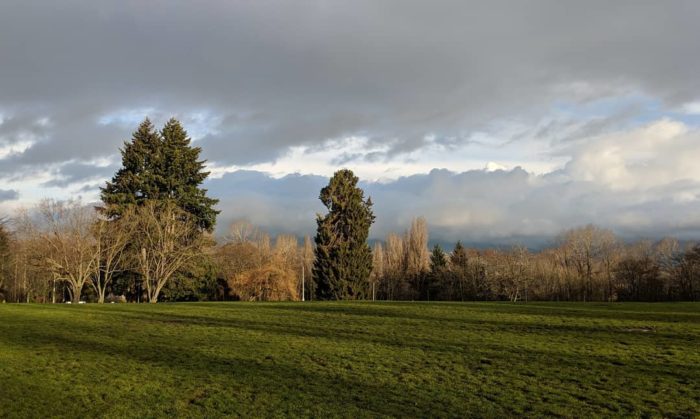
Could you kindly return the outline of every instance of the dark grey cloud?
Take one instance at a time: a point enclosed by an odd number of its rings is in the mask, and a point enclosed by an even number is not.
[[[16,190],[8,190],[0,189],[0,202],[6,201],[15,200],[19,198],[19,192]]]
[[[64,187],[72,185],[76,183],[83,183],[92,180],[100,180],[111,177],[119,168],[116,166],[99,166],[77,162],[61,165],[56,171],[54,178],[42,184],[42,186],[51,187]],[[86,187],[91,187],[91,189],[95,189],[94,185],[87,184]]]
[[[11,0],[0,2],[0,181],[19,182],[29,188],[40,173],[49,172],[53,178],[37,180],[34,185],[67,188],[89,182],[79,192],[87,192],[112,172],[121,145],[147,114],[159,125],[172,115],[181,118],[203,148],[203,157],[220,166],[271,162],[296,146],[325,151],[340,136],[368,137],[368,154],[339,150],[332,162],[341,166],[361,160],[400,166],[404,153],[424,148],[428,136],[447,153],[469,144],[482,144],[473,134],[492,131],[499,121],[517,120],[527,128],[494,140],[493,148],[543,137],[544,153],[572,159],[561,171],[538,176],[523,170],[454,173],[439,171],[364,186],[376,198],[378,218],[375,235],[404,228],[414,215],[426,215],[434,233],[449,239],[500,241],[544,237],[568,226],[597,220],[625,234],[695,233],[698,173],[685,168],[700,151],[681,141],[673,148],[650,148],[647,152],[658,152],[657,163],[645,161],[655,171],[648,176],[631,164],[620,172],[614,159],[598,165],[608,149],[585,149],[589,139],[638,123],[639,110],[630,108],[602,111],[602,115],[547,119],[549,111],[562,104],[595,104],[598,99],[641,95],[670,110],[700,97],[700,42],[700,2],[526,0],[469,2],[461,1],[361,0],[349,2],[287,1],[205,1],[75,0],[64,2]],[[322,209],[316,198],[324,177],[290,175],[277,180],[256,172],[238,172],[207,182],[214,195],[222,199],[222,222],[243,216],[272,229],[303,234],[313,230],[313,213]],[[626,140],[626,153],[636,154],[634,143]],[[617,180],[628,186],[622,192],[611,184]]]
[[[391,143],[391,154],[421,147],[425,135],[459,139],[494,118],[537,112],[562,96],[578,100],[637,89],[673,105],[700,97],[698,27],[699,3],[691,1],[659,2],[620,1],[566,2],[557,1],[489,2],[438,1],[271,2],[99,1],[43,2],[31,1],[4,1],[0,7],[0,93],[0,111],[22,119],[27,112],[53,120],[51,131],[22,160],[30,165],[77,156],[87,159],[110,154],[131,129],[95,124],[102,114],[125,109],[150,108],[166,115],[204,111],[217,117],[203,143],[206,157],[224,163],[242,164],[273,159],[291,145],[314,145],[336,136],[366,134],[378,142]],[[574,93],[566,88],[572,83],[580,84]]]

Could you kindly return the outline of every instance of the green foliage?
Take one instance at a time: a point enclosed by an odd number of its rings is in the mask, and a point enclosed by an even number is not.
[[[322,189],[319,198],[328,209],[328,214],[317,216],[317,233],[315,239],[316,246],[315,251],[316,256],[313,268],[313,278],[316,284],[316,294],[318,299],[357,299],[366,297],[368,290],[368,279],[372,269],[372,257],[371,250],[367,242],[370,227],[374,220],[371,199],[365,200],[363,191],[357,187],[358,179],[350,170],[344,169],[335,173],[328,185]]]
[[[439,299],[444,292],[440,292],[443,290],[450,284],[447,283],[448,275],[448,262],[446,254],[437,243],[433,248],[430,257],[430,271],[427,276],[427,288],[425,296],[427,300],[434,300]]]
[[[433,248],[430,258],[430,270],[432,274],[436,274],[441,272],[446,269],[447,265],[447,259],[445,254],[441,247],[437,243]]]
[[[212,260],[207,257],[203,257],[183,272],[178,273],[166,284],[161,293],[160,301],[211,301],[217,299],[217,291],[218,287],[217,274],[217,268]]]
[[[454,271],[465,271],[468,267],[468,256],[465,248],[459,240],[455,246],[453,251],[450,257],[450,263]]]
[[[700,306],[696,303],[619,303],[615,304],[537,303],[318,303],[216,303],[72,305],[0,305],[0,411],[4,417],[353,417],[650,417],[691,418],[700,414],[700,381],[698,377],[700,329]]]
[[[140,275],[130,270],[115,273],[109,292],[115,296],[125,296],[128,302],[146,301],[145,300],[142,281]]]
[[[172,199],[182,209],[192,215],[201,229],[212,231],[219,211],[213,208],[219,201],[206,196],[207,191],[200,186],[210,172],[204,171],[204,161],[199,160],[200,148],[191,146],[189,137],[179,122],[174,119],[168,121],[160,133],[156,131],[152,123],[146,118],[133,135],[131,142],[126,142],[122,151],[122,166],[111,180],[101,190],[101,199],[105,205],[104,212],[111,217],[119,217],[130,205],[140,205],[149,200],[163,201]]]

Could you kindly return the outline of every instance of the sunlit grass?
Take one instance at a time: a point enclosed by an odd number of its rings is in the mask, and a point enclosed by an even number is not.
[[[0,416],[35,417],[55,416],[76,417],[222,416],[469,416],[652,416],[689,417],[700,414],[700,304],[410,303],[198,303],[146,305],[0,305]]]

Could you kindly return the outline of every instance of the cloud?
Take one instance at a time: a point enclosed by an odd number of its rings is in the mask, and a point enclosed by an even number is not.
[[[118,170],[118,166],[114,165],[107,165],[91,164],[79,162],[72,162],[64,164],[57,168],[51,179],[43,183],[42,186],[49,187],[65,187],[76,184],[87,184],[88,186],[96,181],[101,181],[109,178]]]
[[[6,201],[15,200],[19,198],[19,192],[15,190],[8,190],[0,189],[0,202]]]
[[[674,121],[660,120],[632,131],[621,131],[596,137],[572,149],[573,157],[563,169],[537,175],[518,167],[507,171],[491,164],[484,169],[458,173],[447,170],[433,170],[428,173],[401,177],[388,182],[363,182],[361,186],[374,201],[377,221],[372,231],[372,238],[381,238],[391,231],[403,232],[414,216],[426,216],[433,237],[438,240],[461,240],[475,244],[505,244],[520,242],[530,245],[543,244],[566,228],[593,223],[612,229],[625,238],[676,236],[686,239],[697,239],[700,235],[700,174],[695,157],[700,155],[700,131]],[[291,175],[276,179],[263,173],[238,171],[208,182],[211,194],[221,198],[224,211],[218,228],[222,232],[233,218],[246,218],[273,231],[304,235],[314,233],[314,214],[324,210],[317,198],[318,192],[327,181],[327,177],[310,175]]]
[[[201,2],[116,0],[52,3],[29,1],[0,3],[0,181],[4,187],[19,191],[27,204],[42,197],[96,196],[95,185],[107,178],[118,159],[118,149],[145,115],[160,125],[172,115],[182,119],[218,178],[209,182],[222,200],[225,219],[247,214],[276,228],[312,229],[317,187],[339,164],[354,168],[367,183],[367,191],[391,197],[391,204],[376,202],[384,224],[377,224],[379,234],[421,213],[431,219],[436,234],[497,240],[547,235],[570,223],[601,220],[626,231],[648,234],[694,225],[695,184],[700,178],[692,163],[700,158],[697,142],[700,52],[697,2],[590,1],[585,3],[539,2],[388,1],[360,0],[346,3],[206,0]],[[286,193],[279,185],[295,190],[302,199]]]
[[[556,100],[582,101],[639,90],[670,104],[686,103],[700,98],[700,88],[695,69],[700,67],[694,2],[675,5],[633,2],[566,4],[554,1],[516,4],[509,2],[473,2],[363,1],[341,4],[207,1],[203,3],[171,2],[166,9],[157,3],[110,1],[96,3],[84,0],[57,5],[11,2],[0,5],[0,53],[3,57],[0,108],[18,115],[37,113],[54,122],[50,136],[22,159],[28,163],[74,157],[94,158],[113,153],[114,146],[133,129],[98,123],[119,110],[182,115],[202,112],[212,115],[212,124],[202,142],[207,157],[223,164],[246,164],[273,160],[292,146],[317,145],[329,139],[350,136],[366,136],[374,142],[391,145],[391,153],[403,153],[423,146],[427,136],[465,140],[491,120],[544,111]]]

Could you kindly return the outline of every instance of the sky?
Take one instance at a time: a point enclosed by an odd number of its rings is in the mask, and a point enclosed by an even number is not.
[[[360,178],[363,189],[374,200],[377,219],[370,236],[378,240],[391,231],[403,231],[414,217],[425,216],[433,240],[485,244],[542,243],[568,228],[594,223],[629,239],[654,239],[669,235],[688,240],[700,238],[700,29],[700,1],[462,1],[361,0],[343,1],[201,0],[71,0],[61,1],[5,0],[0,3],[0,215],[9,215],[44,198],[98,200],[100,187],[120,165],[119,149],[146,116],[160,126],[173,115],[182,121],[212,172],[204,187],[220,201],[219,234],[234,220],[245,219],[274,233],[313,234],[316,213],[324,211],[317,193],[336,169],[351,168]]]

